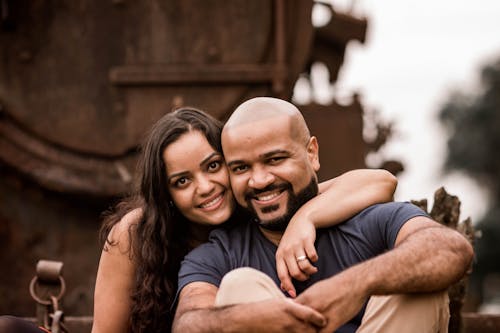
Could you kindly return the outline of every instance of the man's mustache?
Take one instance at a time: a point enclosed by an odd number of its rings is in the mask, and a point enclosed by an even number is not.
[[[289,183],[282,183],[280,184],[271,184],[262,189],[251,189],[245,192],[245,196],[244,197],[247,202],[260,194],[271,191],[280,190],[287,190],[291,189],[291,184]]]

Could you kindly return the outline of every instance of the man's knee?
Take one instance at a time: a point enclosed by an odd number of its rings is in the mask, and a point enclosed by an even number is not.
[[[358,332],[396,332],[405,327],[404,332],[417,332],[434,333],[438,332],[443,333],[447,332],[447,328],[449,319],[449,301],[447,292],[439,292],[435,293],[407,294],[402,295],[376,296],[370,298],[361,326]],[[407,330],[411,327],[411,331]]]
[[[369,302],[376,303],[380,302],[386,306],[405,309],[405,311],[413,312],[414,311],[422,312],[434,311],[434,310],[449,306],[449,302],[447,292],[437,292],[435,293],[425,293],[407,294],[403,294],[384,296],[376,296],[371,298]]]
[[[222,280],[216,297],[215,304],[219,306],[224,305],[253,302],[280,297],[285,297],[270,277],[258,270],[248,267],[241,267],[243,268],[238,268],[226,274]]]

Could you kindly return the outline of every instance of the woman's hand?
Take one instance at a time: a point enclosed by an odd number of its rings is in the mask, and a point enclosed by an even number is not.
[[[296,292],[292,282],[291,278],[301,281],[307,280],[313,274],[317,272],[317,268],[311,264],[318,260],[318,256],[314,244],[316,236],[316,228],[312,221],[301,214],[296,214],[291,220],[283,236],[280,241],[276,255],[277,274],[281,282],[281,289],[285,291],[292,297],[296,297]]]
[[[292,283],[291,278],[301,281],[308,279],[313,274],[317,272],[317,268],[313,265],[318,259],[314,244],[316,236],[316,228],[329,227],[342,222],[351,217],[370,205],[391,201],[397,185],[397,179],[386,170],[360,169],[347,172],[337,177],[319,184],[319,194],[307,202],[298,210],[290,221],[286,230],[280,242],[276,255],[276,263],[278,276],[281,282],[281,288],[292,297],[296,297],[296,292]]]

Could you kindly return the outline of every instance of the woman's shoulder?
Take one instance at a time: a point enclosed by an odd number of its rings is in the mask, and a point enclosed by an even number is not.
[[[121,252],[129,250],[130,246],[131,238],[131,234],[136,226],[138,225],[141,219],[144,211],[140,208],[135,208],[124,215],[111,229],[108,235],[106,243],[112,247],[117,247]]]

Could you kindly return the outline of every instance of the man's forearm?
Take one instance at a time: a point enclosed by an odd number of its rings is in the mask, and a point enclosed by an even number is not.
[[[444,289],[461,278],[469,268],[473,254],[472,248],[465,238],[453,230],[443,227],[429,227],[414,233],[393,250],[352,268],[353,272],[345,272],[357,276],[362,276],[365,280],[368,295],[377,295],[418,292],[430,292]]]
[[[186,312],[179,317],[175,319],[172,329],[172,333],[193,333],[228,332],[242,332],[239,326],[247,319],[244,317],[239,319],[238,308],[242,309],[240,304],[235,311],[234,306],[216,307],[191,310]]]
[[[176,317],[173,324],[172,332],[177,333],[246,333],[267,332],[271,333],[276,332],[299,332],[304,333],[315,332],[326,324],[326,319],[318,312],[310,307],[299,304],[289,299],[283,299],[279,298],[256,302],[233,305],[221,307],[213,307],[186,311]]]
[[[217,287],[209,283],[203,282],[194,282],[185,286],[180,292],[179,301],[172,329],[173,332],[181,333],[230,332],[245,332],[245,329],[253,328],[256,324],[260,323],[259,317],[267,315],[262,311],[267,301],[232,305],[215,306],[216,295],[219,291]],[[250,329],[246,332],[252,332]],[[275,304],[274,308],[278,308]]]

